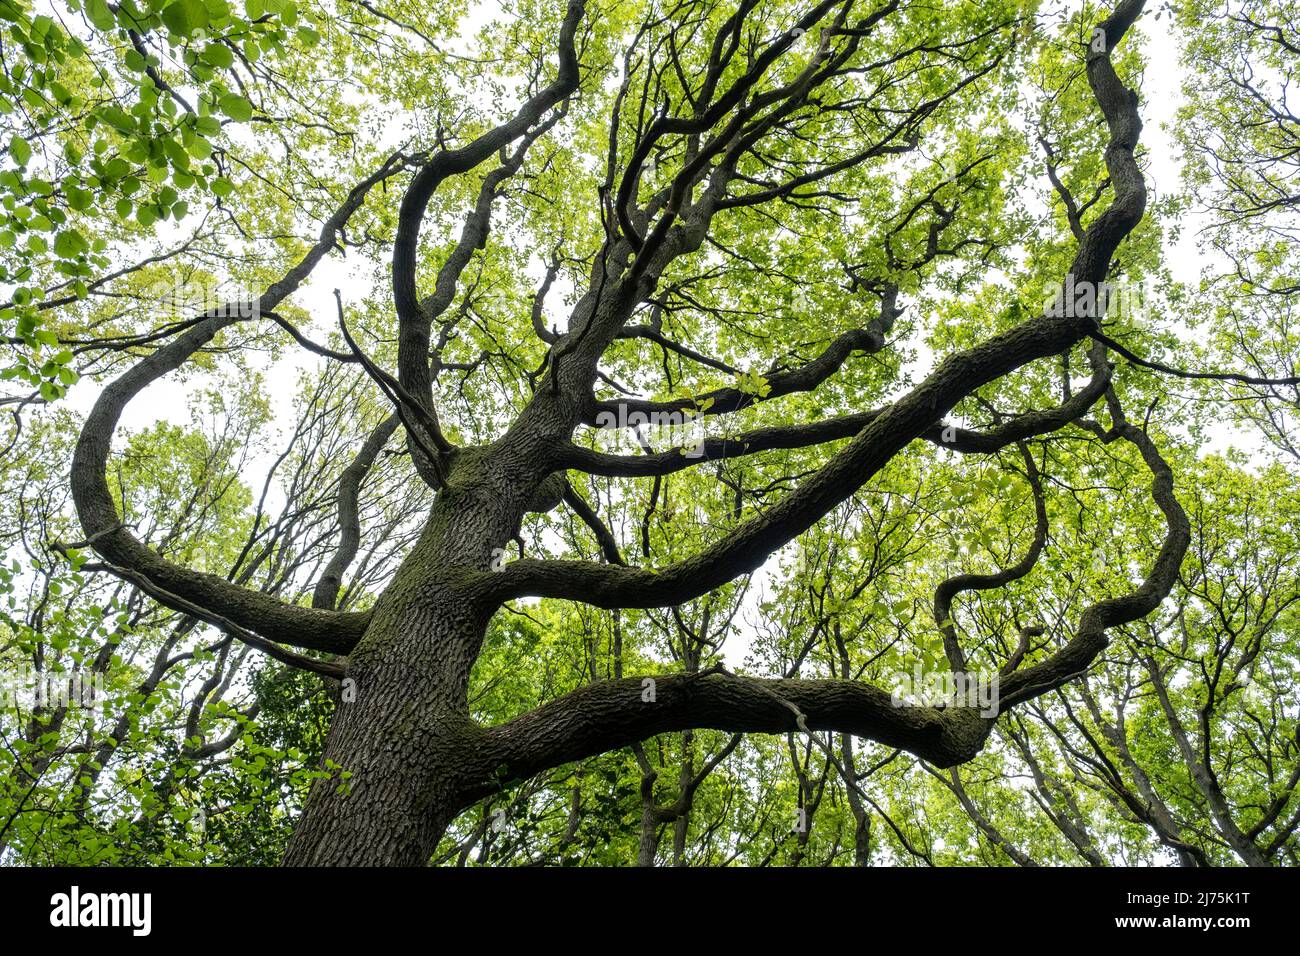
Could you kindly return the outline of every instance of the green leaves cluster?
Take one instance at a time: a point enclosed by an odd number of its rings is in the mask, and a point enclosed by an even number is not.
[[[26,0],[1,0],[0,25],[5,70],[0,71],[0,145],[7,161],[0,163],[0,285],[9,290],[7,303],[0,305],[0,332],[20,346],[0,368],[0,374],[38,387],[46,400],[59,397],[77,378],[46,317],[49,303],[83,300],[101,275],[116,266],[110,245],[115,237],[142,238],[166,223],[168,230],[186,219],[192,205],[228,198],[234,190],[226,158],[234,126],[250,122],[257,112],[248,87],[260,61],[292,59],[319,42],[314,11],[301,11],[292,0],[253,0],[241,9],[222,0],[69,1],[64,15],[39,14]]]

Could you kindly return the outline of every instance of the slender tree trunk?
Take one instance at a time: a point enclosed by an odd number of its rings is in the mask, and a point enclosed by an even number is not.
[[[1147,656],[1145,663],[1170,730],[1193,783],[1205,799],[1210,815],[1220,833],[1247,866],[1264,867],[1272,865],[1253,840],[1237,825],[1231,808],[1208,761],[1208,746],[1205,761],[1200,758],[1170,698],[1164,676],[1154,658]]]
[[[654,867],[659,842],[659,827],[661,820],[653,804],[643,805],[642,819],[639,836],[637,862],[637,867]]]
[[[854,867],[869,867],[871,863],[871,819],[869,814],[863,810],[860,815],[855,809],[854,814]]]
[[[682,733],[683,754],[679,770],[678,789],[679,801],[685,800],[680,811],[673,820],[673,853],[672,866],[677,867],[685,867],[685,856],[694,796],[692,785],[695,773],[694,758],[694,731],[689,730]],[[691,661],[691,671],[699,671],[698,654]]]

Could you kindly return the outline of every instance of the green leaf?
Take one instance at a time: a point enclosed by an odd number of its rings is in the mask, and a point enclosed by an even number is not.
[[[87,210],[93,201],[94,196],[92,192],[76,187],[68,187],[64,189],[68,200],[69,207],[76,211],[82,211]]]
[[[30,145],[22,138],[14,135],[11,140],[8,149],[10,154],[18,165],[24,167],[31,158],[32,152]]]
[[[199,0],[175,0],[162,11],[161,18],[170,31],[178,35],[186,37],[192,36],[196,31],[207,27],[210,22],[209,14],[206,6]]]
[[[110,104],[97,111],[96,115],[118,131],[122,133],[130,134],[136,132],[136,124],[129,114],[115,104]]]
[[[204,49],[202,55],[204,61],[220,69],[228,69],[233,65],[234,55],[230,48],[221,43],[210,43]]]
[[[225,115],[238,122],[245,122],[251,119],[253,114],[252,104],[245,97],[232,93],[227,93],[222,95],[218,101],[219,108]]]
[[[195,137],[186,144],[186,149],[190,156],[200,160],[209,158],[213,151],[211,144],[205,139],[201,137]]]
[[[55,254],[63,258],[72,258],[86,251],[90,247],[80,232],[74,229],[60,231],[56,237],[54,245]]]
[[[85,8],[88,17],[95,28],[102,31],[107,31],[115,28],[117,24],[116,19],[106,0],[88,0]]]
[[[218,134],[221,128],[219,120],[212,116],[200,116],[195,121],[194,127],[197,132],[205,136],[213,136]]]

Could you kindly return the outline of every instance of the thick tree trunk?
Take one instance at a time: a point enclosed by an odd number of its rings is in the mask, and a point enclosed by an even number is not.
[[[452,819],[483,792],[482,763],[478,759],[485,733],[470,718],[468,703],[469,678],[497,603],[483,595],[481,577],[500,563],[494,559],[515,534],[525,510],[547,510],[560,500],[556,489],[538,494],[548,472],[535,437],[541,430],[536,415],[504,449],[462,448],[448,459],[449,470],[421,536],[378,601],[364,635],[350,654],[341,700],[329,733],[324,760],[330,775],[314,785],[284,861],[286,865],[425,865]]]
[[[484,732],[470,719],[467,699],[470,672],[480,650],[492,610],[477,597],[466,570],[488,567],[494,543],[504,543],[513,531],[511,495],[492,491],[490,480],[477,487],[450,487],[441,492],[424,533],[377,604],[367,630],[352,653],[323,759],[328,776],[315,782],[283,863],[287,865],[425,865],[450,821],[465,807],[466,780]]]
[[[425,865],[446,828],[462,807],[458,800],[464,758],[473,752],[478,731],[469,719],[454,681],[449,681],[447,651],[481,641],[483,625],[447,603],[414,617],[394,609],[376,620],[356,652],[342,696],[327,741],[324,768],[330,775],[316,781],[284,861],[288,865]]]

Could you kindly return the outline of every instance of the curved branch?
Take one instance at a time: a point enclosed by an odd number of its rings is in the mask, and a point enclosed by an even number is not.
[[[876,353],[885,347],[884,335],[888,327],[882,317],[873,320],[866,328],[848,330],[836,337],[820,355],[800,367],[767,376],[768,392],[760,397],[733,387],[717,389],[692,398],[673,401],[654,401],[635,399],[625,399],[617,401],[591,401],[583,413],[583,423],[598,427],[613,427],[603,422],[616,422],[630,413],[655,414],[680,414],[685,403],[703,415],[714,415],[732,412],[796,392],[812,391],[837,371],[854,352]]]
[[[401,202],[392,258],[393,296],[399,322],[398,377],[406,389],[428,405],[432,405],[429,361],[431,319],[419,300],[416,281],[419,238],[425,212],[438,186],[449,177],[470,171],[515,140],[526,135],[548,111],[577,89],[579,80],[579,63],[575,47],[576,30],[584,12],[584,0],[569,0],[558,43],[559,69],[555,80],[525,102],[512,119],[488,131],[461,148],[438,151],[413,177]]]
[[[694,362],[717,370],[729,375],[738,375],[739,371],[725,362],[710,357],[668,338],[656,327],[649,325],[637,325],[624,327],[617,335],[617,339],[644,339]]]
[[[705,462],[730,459],[773,450],[804,448],[854,437],[886,410],[880,409],[810,423],[759,428],[731,437],[707,438],[692,446],[680,446],[640,456],[611,454],[568,443],[559,450],[557,466],[609,477],[651,477],[668,475]],[[917,437],[961,454],[992,454],[1017,441],[1048,433],[1082,417],[1105,392],[1112,372],[1104,363],[1086,386],[1058,407],[1021,413],[985,431],[934,423]]]
[[[578,491],[566,480],[564,485],[563,500],[595,535],[606,561],[612,564],[622,565],[626,564],[620,553],[617,542],[612,533],[599,515]]]
[[[1181,369],[1138,356],[1123,345],[1099,331],[1095,330],[1091,333],[1093,338],[1131,363],[1150,370],[1189,380],[1207,380],[1232,382],[1242,384],[1272,386],[1291,386],[1300,385],[1300,376],[1293,376],[1274,378],[1254,376],[1231,372],[1194,372]]]
[[[345,343],[367,374],[393,406],[396,414],[406,431],[417,473],[436,491],[445,485],[445,454],[452,450],[452,446],[442,434],[435,413],[417,400],[398,381],[368,358],[348,330],[340,290],[334,289],[339,327]],[[432,448],[424,439],[425,434],[434,443]]]
[[[866,483],[906,445],[936,425],[935,420],[976,389],[1033,360],[1053,355],[1084,337],[1088,320],[1061,319],[1045,316],[1026,323],[965,352],[948,357],[918,388],[875,416],[845,447],[776,506],[738,526],[727,537],[693,556],[659,571],[591,565],[582,562],[519,560],[494,575],[488,587],[503,599],[531,595],[576,599],[602,607],[663,606],[683,603],[760,566],[772,552],[804,531]]]
[[[798,679],[766,680],[707,670],[696,674],[628,678],[604,681],[576,690],[516,719],[485,731],[478,750],[477,779],[467,786],[471,794],[498,789],[502,780],[525,778],[549,768],[627,746],[655,735],[694,728],[774,734],[801,730],[799,714],[809,731],[824,730],[848,733],[912,752],[943,768],[968,760],[979,750],[993,724],[972,708],[895,707],[889,692],[858,681],[835,679],[810,680]],[[646,695],[647,680],[654,680],[653,695]]]
[[[141,542],[123,526],[107,482],[106,469],[114,432],[125,406],[150,384],[179,367],[220,332],[245,316],[271,312],[296,290],[336,242],[339,230],[363,203],[371,187],[401,171],[401,158],[395,155],[353,189],[337,211],[324,223],[318,240],[304,257],[252,304],[252,310],[224,305],[204,314],[187,331],[142,360],[104,388],[83,425],[73,457],[69,483],[79,519],[91,545],[109,564],[141,575],[163,594],[179,596],[188,606],[174,608],[191,613],[191,605],[286,645],[345,653],[358,641],[370,618],[368,614],[343,614],[292,606],[266,594],[242,588],[216,575],[196,572],[175,564]]]
[[[374,428],[353,460],[343,471],[339,480],[337,512],[340,531],[339,546],[324,569],[313,593],[312,607],[325,610],[334,610],[342,582],[342,577],[356,556],[360,541],[360,527],[358,513],[360,487],[382,449],[397,428],[399,417],[393,413]]]
[[[1039,866],[1030,855],[1021,850],[1004,836],[990,820],[986,817],[966,791],[957,768],[949,768],[949,773],[945,775],[925,765],[926,771],[953,793],[969,818],[991,843],[1003,851],[1013,862],[1022,867],[1034,867]]]
[[[222,615],[212,612],[158,586],[143,574],[106,563],[94,562],[82,566],[89,571],[103,570],[133,584],[159,603],[207,622],[228,635],[284,664],[337,679],[342,678],[346,671],[346,662],[318,660],[294,653],[239,626]]]
[[[806,32],[811,29],[838,4],[841,0],[824,0],[797,21],[794,28],[780,34],[751,60],[749,68],[718,98],[708,103],[726,64],[717,58],[725,34],[734,29],[737,40],[750,5],[739,8],[717,36],[706,79],[706,92],[700,98],[694,115],[688,118],[659,115],[637,142],[623,172],[614,201],[614,209],[622,233],[634,251],[641,252],[647,241],[634,225],[632,211],[643,168],[657,142],[667,135],[700,135],[717,125],[742,103],[775,62]],[[655,228],[661,237],[677,211],[670,202],[667,215]],[[674,184],[680,188],[693,177],[680,175]],[[692,162],[701,166],[707,157],[696,156]]]
[[[936,587],[933,602],[933,617],[942,634],[946,655],[954,672],[966,671],[966,661],[951,614],[951,602],[959,592],[973,590],[983,591],[1002,587],[1025,576],[1034,568],[1046,543],[1049,526],[1043,490],[1037,467],[1027,447],[1022,443],[1020,448],[1032,494],[1035,514],[1035,526],[1034,535],[1026,552],[1019,562],[996,573],[963,573],[947,578]]]
[[[1048,659],[1010,675],[1002,682],[1000,712],[1004,712],[1012,706],[1065,684],[1085,670],[1108,643],[1107,629],[1145,617],[1157,608],[1174,586],[1191,537],[1190,523],[1173,490],[1173,473],[1154,443],[1142,429],[1121,420],[1114,425],[1118,435],[1136,446],[1152,474],[1151,495],[1164,516],[1167,526],[1166,537],[1150,571],[1140,587],[1126,595],[1101,601],[1084,610],[1074,635],[1067,644]],[[1117,401],[1111,406],[1118,411]]]

